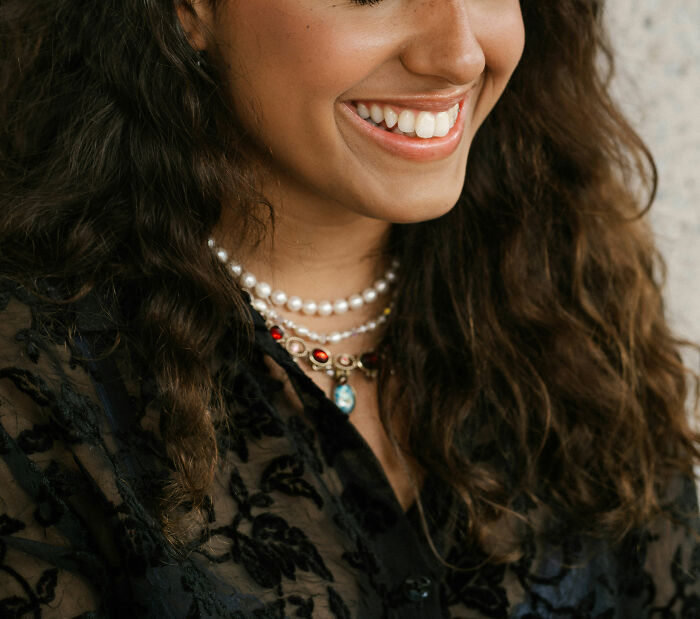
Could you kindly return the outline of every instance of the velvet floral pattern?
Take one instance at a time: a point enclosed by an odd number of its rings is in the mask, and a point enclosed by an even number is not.
[[[111,325],[83,308],[51,307],[14,284],[4,283],[0,291],[0,617],[332,618],[589,618],[700,618],[700,528],[693,482],[679,479],[668,491],[666,514],[616,547],[582,537],[562,526],[560,535],[525,539],[523,555],[507,564],[491,565],[457,531],[448,540],[437,527],[444,505],[438,488],[422,493],[432,541],[446,562],[440,562],[431,549],[416,508],[403,512],[375,456],[344,415],[326,398],[257,322],[255,351],[245,364],[234,363],[223,341],[215,367],[226,397],[228,419],[216,423],[221,461],[206,504],[204,524],[193,525],[196,534],[184,551],[177,552],[165,542],[155,515],[154,499],[169,470],[159,435],[153,385],[146,372],[138,371],[116,354],[96,361],[92,352]],[[56,312],[74,312],[79,334],[69,341]]]

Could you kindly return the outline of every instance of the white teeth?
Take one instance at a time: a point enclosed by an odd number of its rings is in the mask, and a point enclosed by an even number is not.
[[[358,115],[372,125],[381,127],[394,133],[425,139],[446,136],[455,124],[460,112],[459,104],[455,104],[448,110],[435,113],[426,111],[403,109],[398,115],[395,110],[388,106],[383,107],[375,103],[368,104],[358,103],[356,107]]]
[[[370,111],[370,115],[373,121],[378,124],[384,120],[384,114],[381,107],[377,104],[373,104]]]
[[[435,122],[434,137],[444,137],[449,131],[453,123],[451,123],[448,112],[440,112],[435,115]]]
[[[449,109],[447,113],[449,117],[450,121],[450,126],[453,126],[456,121],[457,117],[459,113],[459,104],[455,104],[454,106]]]
[[[357,111],[359,116],[364,119],[368,119],[370,116],[370,112],[366,105],[359,103],[357,106]]]
[[[416,118],[415,127],[415,131],[417,136],[424,139],[431,138],[434,136],[436,125],[436,118],[433,113],[425,111],[421,111]]]
[[[415,115],[412,111],[408,110],[404,110],[399,114],[398,121],[398,127],[402,132],[407,133],[412,133],[415,129]]]
[[[398,121],[398,116],[394,110],[389,107],[384,107],[384,118],[386,126],[390,129],[394,127]]]

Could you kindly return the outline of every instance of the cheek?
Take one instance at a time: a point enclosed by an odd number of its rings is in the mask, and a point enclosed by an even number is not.
[[[494,11],[490,11],[480,16],[479,31],[478,39],[483,51],[486,62],[486,71],[482,94],[475,111],[473,130],[481,125],[505,90],[508,82],[519,62],[523,52],[525,36],[522,16],[518,2],[506,2]]]
[[[525,38],[524,26],[521,11],[518,2],[507,2],[498,13],[489,15],[482,25],[480,40],[486,59],[487,66],[497,79],[507,81],[515,69],[523,53]]]
[[[216,38],[225,41],[222,56],[229,69],[229,77],[237,105],[245,118],[253,117],[264,124],[275,125],[293,123],[295,117],[332,113],[332,102],[352,85],[363,78],[363,64],[357,61],[358,31],[320,17],[315,12],[293,0],[241,0],[222,25],[226,31]]]

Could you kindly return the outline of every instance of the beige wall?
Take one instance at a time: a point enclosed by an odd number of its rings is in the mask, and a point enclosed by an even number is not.
[[[659,195],[650,217],[657,236],[657,241],[668,262],[667,302],[672,323],[680,334],[700,342],[700,0],[607,0],[609,31],[618,55],[617,96],[655,155],[660,173]],[[700,366],[696,356],[690,354],[688,359],[696,369]]]

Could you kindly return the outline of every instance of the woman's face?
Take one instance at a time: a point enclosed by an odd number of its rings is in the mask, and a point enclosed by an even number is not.
[[[468,153],[474,134],[501,95],[523,52],[524,32],[519,0],[222,0],[214,13],[194,4],[209,33],[200,39],[215,63],[222,63],[239,117],[270,157],[270,185],[281,195],[289,195],[334,215],[353,213],[393,222],[416,222],[440,216],[454,206],[464,182]]]

